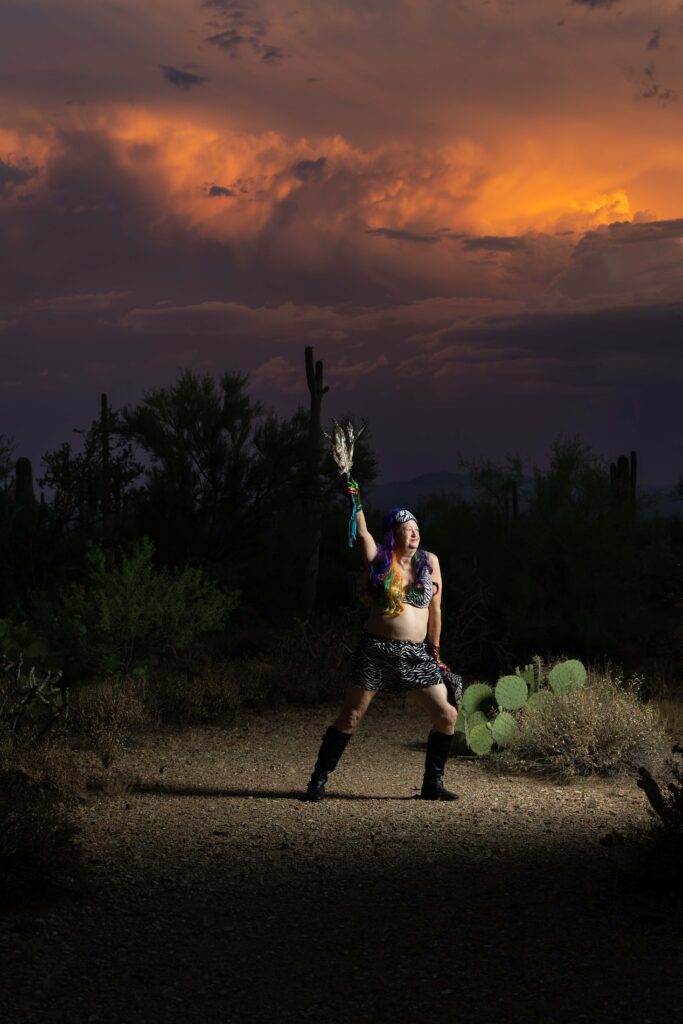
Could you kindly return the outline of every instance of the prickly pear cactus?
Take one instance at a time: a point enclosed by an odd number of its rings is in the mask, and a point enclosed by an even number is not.
[[[576,690],[585,684],[587,676],[586,669],[580,661],[573,659],[558,663],[549,673],[548,680],[551,690],[557,695],[564,694]]]
[[[534,669],[533,664],[527,664],[521,669],[517,666],[515,674],[524,681],[527,685],[529,692],[533,692],[535,680]]]
[[[469,743],[472,731],[482,725],[487,725],[488,721],[487,717],[482,711],[476,711],[468,715],[466,714],[463,716],[464,720],[464,730],[467,741]]]
[[[494,741],[498,747],[504,747],[509,744],[517,731],[518,727],[516,722],[512,715],[506,711],[501,711],[491,723],[491,734]]]
[[[527,704],[528,708],[537,709],[547,702],[552,700],[552,693],[547,690],[540,690],[530,694]]]
[[[531,689],[534,692],[538,691],[542,685],[545,674],[544,664],[542,658],[538,655],[534,655],[532,658],[532,666],[534,674],[534,683]]]
[[[498,682],[495,688],[495,697],[499,707],[509,711],[517,709],[521,707],[527,702],[528,696],[528,686],[524,679],[516,675],[508,675],[502,677]]]
[[[462,699],[462,707],[466,714],[470,715],[476,711],[480,711],[484,712],[495,707],[495,697],[493,689],[490,685],[482,683],[473,683],[464,691]]]
[[[488,723],[481,723],[469,732],[468,741],[470,749],[476,754],[480,756],[489,753],[493,745],[493,740],[492,731]]]

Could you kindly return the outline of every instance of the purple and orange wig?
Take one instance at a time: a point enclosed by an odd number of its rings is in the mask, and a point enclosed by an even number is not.
[[[370,566],[369,590],[371,595],[381,600],[383,611],[392,617],[401,614],[404,608],[403,600],[405,581],[399,566],[396,551],[396,542],[395,527],[412,519],[417,522],[416,518],[408,509],[397,507],[389,511],[383,520],[382,529],[382,540],[377,545],[377,554]],[[421,589],[424,585],[424,577],[433,570],[425,548],[419,547],[412,557],[415,570],[415,589]]]

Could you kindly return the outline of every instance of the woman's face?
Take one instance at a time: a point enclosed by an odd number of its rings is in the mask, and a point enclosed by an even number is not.
[[[410,520],[395,527],[395,536],[398,547],[403,550],[414,551],[419,547],[420,537],[418,526],[415,520]]]

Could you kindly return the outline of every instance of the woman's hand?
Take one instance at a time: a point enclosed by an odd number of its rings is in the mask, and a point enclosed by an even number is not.
[[[355,534],[353,540],[350,523],[349,538],[350,547],[356,535],[359,539],[364,559],[369,565],[377,555],[377,546],[372,536],[368,531],[361,501],[359,485],[350,475],[347,480],[346,491],[352,501],[352,508],[351,513],[352,521],[355,526]]]
[[[442,674],[448,672],[452,671],[448,665],[441,659],[439,645],[434,643],[428,643],[427,647],[430,654],[436,663],[439,670]]]
[[[362,503],[360,497],[360,491],[358,483],[354,479],[349,476],[347,482],[346,490],[353,502],[356,511],[362,510]]]

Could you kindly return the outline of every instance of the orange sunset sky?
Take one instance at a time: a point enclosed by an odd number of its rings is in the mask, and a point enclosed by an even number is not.
[[[580,433],[606,458],[637,447],[645,482],[673,483],[683,471],[681,416],[683,293],[683,7],[678,0],[336,0],[286,3],[270,0],[5,0],[0,7],[0,322],[2,433],[15,436],[18,452],[38,457],[95,417],[100,390],[118,407],[175,378],[180,367],[218,373],[227,368],[249,372],[253,393],[284,415],[306,400],[302,347],[312,343],[330,384],[325,413],[369,418],[384,476],[406,478],[455,466],[457,455],[499,458],[511,450],[542,462],[556,435]]]

